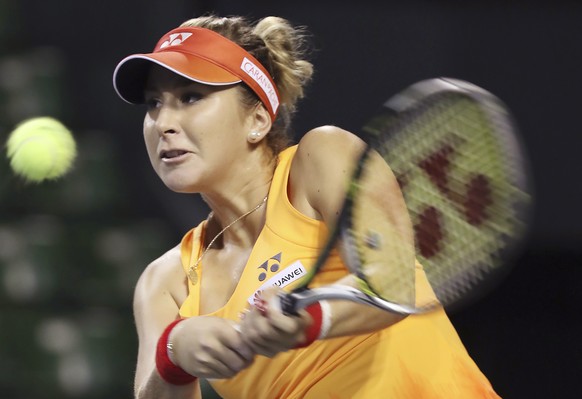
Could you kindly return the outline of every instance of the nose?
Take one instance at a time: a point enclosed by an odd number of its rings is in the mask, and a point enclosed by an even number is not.
[[[157,113],[157,116],[155,122],[156,130],[161,136],[178,133],[179,127],[178,119],[176,115],[174,110],[170,107],[166,106],[161,106]]]

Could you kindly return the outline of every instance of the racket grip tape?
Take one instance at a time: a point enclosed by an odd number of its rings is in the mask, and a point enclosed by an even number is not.
[[[297,307],[297,298],[291,294],[283,293],[278,296],[279,300],[278,304],[283,314],[287,315],[298,316]]]
[[[156,351],[156,368],[161,378],[165,381],[173,385],[184,385],[189,384],[195,381],[197,377],[191,375],[175,364],[170,357],[173,347],[169,337],[175,326],[186,319],[178,319],[169,324],[165,329],[158,341]]]

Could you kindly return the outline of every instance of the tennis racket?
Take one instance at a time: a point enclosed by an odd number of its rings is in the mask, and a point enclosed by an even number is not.
[[[367,149],[357,163],[337,224],[309,275],[292,292],[281,294],[281,309],[288,314],[295,314],[297,310],[322,299],[343,299],[362,303],[400,314],[413,314],[426,312],[441,306],[453,306],[469,299],[506,273],[526,229],[531,197],[529,191],[530,175],[513,119],[505,105],[491,93],[468,82],[446,78],[438,78],[418,82],[387,101],[380,112],[363,127]],[[382,210],[391,202],[389,198],[380,199],[375,195],[382,179],[371,172],[378,155],[390,166],[400,186],[412,223],[416,258],[422,266],[424,273],[410,262],[398,264],[398,258],[410,259],[410,254]],[[348,268],[359,280],[359,288],[335,285],[310,289],[309,284],[336,245],[339,237]],[[395,259],[399,267],[389,266],[386,259]],[[423,295],[418,294],[419,285],[426,283]]]

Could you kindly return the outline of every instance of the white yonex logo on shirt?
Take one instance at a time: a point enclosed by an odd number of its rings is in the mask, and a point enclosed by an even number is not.
[[[300,261],[296,261],[282,270],[274,276],[260,286],[258,290],[256,290],[247,300],[252,306],[259,292],[268,288],[273,287],[277,287],[282,288],[298,280],[307,274],[307,270]]]
[[[182,33],[175,33],[170,35],[168,40],[167,40],[160,45],[160,49],[170,46],[180,45],[181,44],[193,34],[189,32],[184,32]]]

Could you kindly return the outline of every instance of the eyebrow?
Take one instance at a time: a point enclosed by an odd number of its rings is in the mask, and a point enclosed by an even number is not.
[[[166,85],[171,89],[195,90],[198,92],[203,92],[206,85],[183,78],[179,80],[170,82],[170,85]],[[157,92],[161,91],[159,85],[153,85],[149,81],[144,87],[144,92]]]

